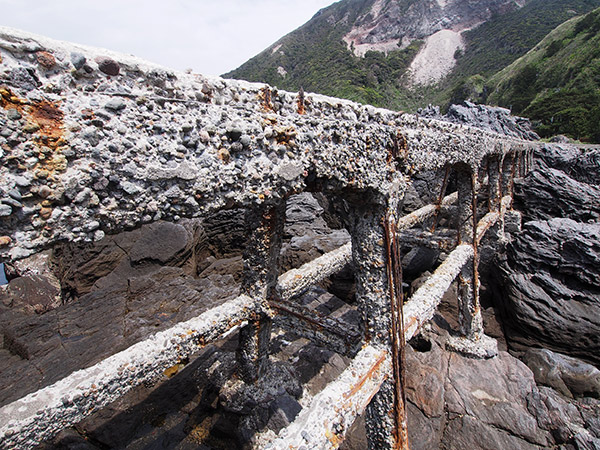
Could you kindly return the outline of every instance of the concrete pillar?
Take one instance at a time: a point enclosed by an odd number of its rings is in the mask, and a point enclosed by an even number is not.
[[[474,357],[487,358],[497,355],[497,344],[495,340],[484,335],[479,298],[479,276],[478,271],[479,259],[477,241],[473,231],[476,229],[477,193],[474,188],[477,184],[476,175],[468,166],[458,166],[457,171],[458,197],[458,244],[468,244],[474,246],[474,255],[473,260],[465,265],[459,274],[458,283],[459,336],[449,338],[448,347],[453,350]]]
[[[473,263],[464,266],[459,277],[458,293],[459,297],[459,318],[460,330],[463,336],[472,339],[478,339],[483,331],[482,319],[479,302],[479,280],[477,275],[478,261],[477,246],[474,237],[476,202],[476,193],[474,188],[476,183],[476,175],[465,167],[461,167],[457,172],[458,192],[458,212],[459,222],[458,237],[459,245],[465,243],[474,245],[475,254]]]
[[[393,356],[391,335],[392,325],[390,285],[386,268],[389,263],[386,245],[386,232],[383,223],[388,213],[385,207],[371,204],[363,207],[358,206],[353,209],[351,232],[353,257],[356,275],[358,306],[364,323],[365,339],[368,343],[384,348]],[[404,410],[403,395],[398,396],[400,386],[396,384],[395,376],[390,376],[382,385],[379,391],[373,398],[366,411],[366,420],[368,448],[382,450],[408,448]]]
[[[281,240],[285,218],[285,202],[273,207],[247,211],[246,218],[249,234],[244,256],[244,272],[242,284],[242,292],[256,300],[256,310],[254,319],[240,331],[237,355],[239,375],[245,382],[250,383],[257,381],[268,359],[268,350],[271,331],[271,320],[268,314],[268,300],[274,295],[279,269],[279,256],[281,248]]]
[[[502,166],[502,177],[501,181],[502,189],[502,196],[506,196],[508,195],[512,197],[513,193],[513,186],[516,167],[515,166],[516,159],[515,154],[511,152],[506,154],[503,159]]]
[[[488,207],[490,212],[496,212],[500,210],[501,190],[500,155],[490,155],[487,168],[488,170]]]

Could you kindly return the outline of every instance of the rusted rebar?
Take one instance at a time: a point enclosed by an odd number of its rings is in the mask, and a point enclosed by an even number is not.
[[[396,239],[396,225],[393,219],[388,214],[384,221],[386,244],[387,262],[386,267],[387,271],[390,303],[391,325],[392,364],[394,376],[395,412],[395,444],[397,449],[409,449],[406,415],[405,375],[404,371],[405,363],[405,350],[403,304],[402,279],[402,270],[399,245]]]
[[[433,234],[437,226],[442,205],[442,202],[444,198],[448,183],[450,171],[450,166],[446,164],[444,176],[441,186],[439,195],[435,205],[435,213],[433,219],[433,223],[430,230]]]

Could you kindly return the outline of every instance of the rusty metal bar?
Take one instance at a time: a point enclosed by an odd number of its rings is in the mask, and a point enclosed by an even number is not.
[[[290,320],[295,325],[299,325],[293,327],[294,332],[318,344],[333,350],[338,353],[346,355],[352,355],[356,353],[361,340],[361,334],[359,328],[353,328],[347,323],[335,318],[327,316],[298,303],[280,300],[270,302],[271,308],[282,315],[287,316],[286,320]],[[310,331],[306,330],[305,326],[309,327]]]
[[[388,278],[389,298],[390,299],[392,364],[394,380],[394,395],[395,403],[394,407],[395,421],[395,448],[408,450],[408,437],[406,413],[405,372],[405,347],[403,313],[402,268],[399,246],[397,240],[396,226],[392,218],[388,215],[384,220],[384,225],[387,257],[386,268]]]
[[[268,360],[268,351],[272,325],[268,305],[268,299],[274,298],[278,278],[281,241],[285,219],[285,201],[269,208],[262,207],[255,210],[249,210],[245,217],[249,228],[248,243],[244,252],[244,273],[242,281],[242,291],[256,300],[255,315],[248,325],[240,330],[238,348],[236,353],[238,374],[247,383],[256,382],[263,371]]]
[[[444,177],[442,183],[439,196],[435,206],[436,207],[433,219],[433,223],[430,230],[432,232],[434,232],[437,226],[439,215],[444,197],[447,187],[451,168],[448,164],[445,169]]]
[[[74,424],[106,405],[114,401],[136,386],[156,380],[164,371],[178,362],[186,359],[204,345],[217,339],[233,328],[242,325],[252,317],[255,301],[248,296],[242,295],[187,321],[180,323],[116,354],[89,368],[77,371],[52,385],[37,391],[0,408],[0,447],[25,449],[34,447],[45,440],[50,439],[64,428]]]
[[[320,282],[342,269],[345,265],[351,261],[352,255],[351,243],[348,243],[310,262],[303,265],[297,269],[292,269],[279,277],[277,286],[278,298],[286,300],[303,292],[311,286]]]
[[[436,205],[430,204],[400,218],[397,223],[397,231],[402,231],[420,223],[434,215],[436,211]],[[458,193],[453,193],[443,198],[441,205],[442,208],[450,206],[456,202],[458,198]]]
[[[367,346],[360,351],[346,370],[334,381],[330,383],[318,394],[313,397],[304,407],[292,424],[280,431],[276,439],[265,446],[265,450],[300,449],[336,449],[344,439],[346,433],[356,418],[363,413],[391,371],[391,356],[384,350],[374,346]]]
[[[435,249],[450,250],[455,247],[457,240],[457,234],[456,230],[438,230],[433,233],[417,229],[409,229],[398,233],[398,239],[404,245],[424,247]]]
[[[501,194],[501,167],[499,155],[490,155],[488,162],[488,211],[498,211],[500,206]]]
[[[473,256],[473,247],[468,244],[463,244],[456,247],[448,256],[445,260],[412,296],[404,306],[404,317],[405,339],[410,340],[417,332],[423,324],[430,320],[433,316],[437,307],[443,296],[460,272],[462,268]]]

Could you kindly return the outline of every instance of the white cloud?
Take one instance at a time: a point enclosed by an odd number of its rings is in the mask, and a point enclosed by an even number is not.
[[[2,24],[51,37],[128,53],[180,70],[191,68],[196,72],[217,75],[235,68],[308,20],[320,9],[331,4],[333,0],[226,0],[173,0],[169,2],[156,0],[0,0],[0,9],[2,13]]]

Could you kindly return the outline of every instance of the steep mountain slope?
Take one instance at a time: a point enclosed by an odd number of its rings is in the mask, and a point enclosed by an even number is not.
[[[283,89],[313,91],[395,109],[413,110],[430,102],[444,103],[453,98],[458,100],[473,96],[473,92],[483,94],[484,79],[523,55],[556,26],[573,16],[587,12],[600,5],[599,0],[391,0],[342,0],[320,11],[311,20],[235,70],[223,76],[265,82]]]
[[[600,7],[583,17],[570,20],[554,30],[533,49],[524,56],[491,78],[489,84],[491,91],[486,101],[503,106],[510,106],[515,113],[522,114],[539,121],[538,132],[543,136],[550,136],[556,134],[566,134],[581,140],[600,142]]]
[[[459,32],[505,12],[519,7],[521,3],[514,0],[481,0],[477,3],[462,0],[343,0],[320,11],[310,21],[240,67],[224,76],[265,82],[284,89],[295,90],[302,89],[343,97],[362,102],[393,108],[415,107],[419,105],[419,96],[403,87],[412,80],[408,68],[421,47],[428,48],[424,41],[432,37],[446,43],[451,41],[443,57],[446,67],[451,68],[455,51],[463,45]]]

